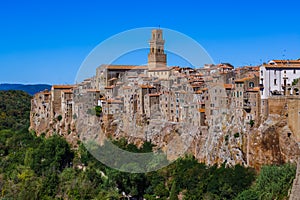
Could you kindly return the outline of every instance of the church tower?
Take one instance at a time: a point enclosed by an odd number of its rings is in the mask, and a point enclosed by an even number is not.
[[[166,68],[166,55],[164,52],[164,44],[165,42],[163,38],[163,34],[161,29],[154,29],[153,31],[152,29],[152,34],[150,42],[150,51],[148,55],[148,66],[149,70],[157,68]]]

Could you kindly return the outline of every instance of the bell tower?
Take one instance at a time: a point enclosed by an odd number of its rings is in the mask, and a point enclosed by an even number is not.
[[[163,34],[161,29],[154,29],[153,31],[152,29],[152,34],[150,42],[150,51],[148,55],[148,67],[151,71],[151,69],[160,68],[166,68],[166,55],[164,52],[164,44],[165,42],[163,38]]]

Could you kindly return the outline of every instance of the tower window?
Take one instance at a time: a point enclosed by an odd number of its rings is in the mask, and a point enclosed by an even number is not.
[[[158,40],[160,38],[160,34],[158,34]]]
[[[274,85],[277,85],[277,79],[274,79]]]
[[[153,39],[155,39],[155,34],[153,34]]]
[[[296,70],[294,68],[293,73],[296,74]]]
[[[151,49],[152,53],[154,53],[154,48]]]

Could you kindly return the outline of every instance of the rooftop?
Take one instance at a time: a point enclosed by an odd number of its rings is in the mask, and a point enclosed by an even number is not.
[[[106,69],[113,70],[135,70],[133,69],[144,70],[149,68],[147,66],[131,65],[104,65]]]

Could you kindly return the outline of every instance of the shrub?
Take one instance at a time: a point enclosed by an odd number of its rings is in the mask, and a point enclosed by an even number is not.
[[[62,115],[58,115],[57,120],[60,121],[62,120]]]
[[[235,138],[239,138],[240,134],[239,132],[235,133],[234,136]]]
[[[255,126],[254,125],[254,120],[250,120],[250,122],[249,122],[251,127]]]
[[[102,111],[102,107],[100,106],[96,106],[95,108],[96,116],[99,117],[101,116]]]

